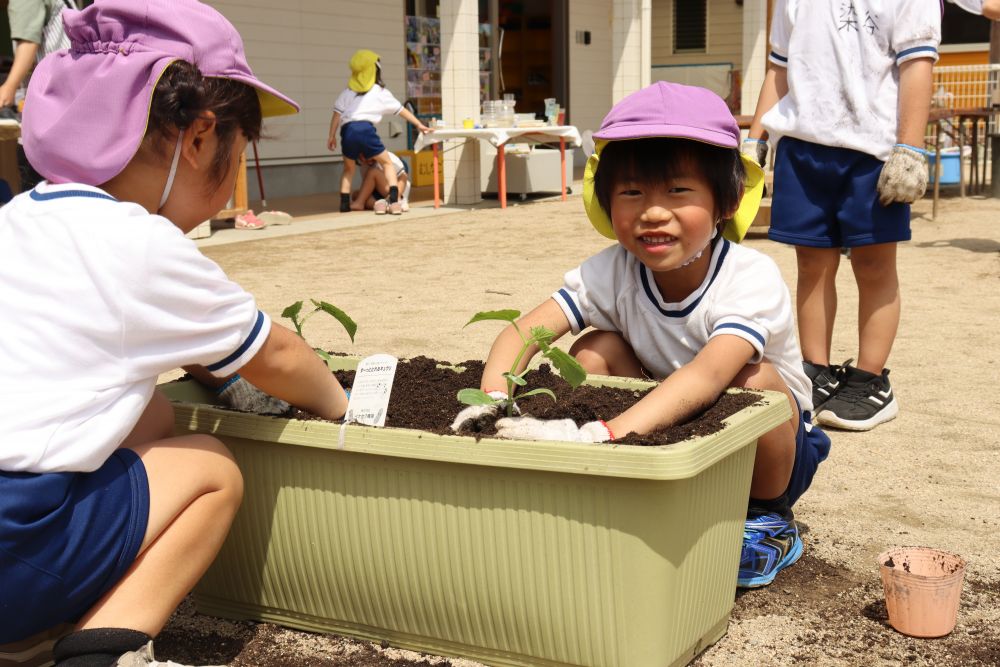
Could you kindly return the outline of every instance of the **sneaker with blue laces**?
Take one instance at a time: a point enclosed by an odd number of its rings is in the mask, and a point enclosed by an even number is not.
[[[802,554],[803,546],[794,519],[783,517],[780,513],[763,511],[750,508],[745,523],[741,559],[737,584],[741,588],[756,588],[771,584],[778,572],[796,562]]]

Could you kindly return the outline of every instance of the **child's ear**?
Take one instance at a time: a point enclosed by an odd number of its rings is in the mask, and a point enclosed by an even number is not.
[[[214,151],[214,142],[208,141],[215,136],[216,124],[216,117],[214,112],[206,111],[197,117],[190,127],[185,132],[182,147],[182,156],[193,168],[198,169],[205,159],[206,154],[212,159]],[[206,165],[211,163],[205,161]]]

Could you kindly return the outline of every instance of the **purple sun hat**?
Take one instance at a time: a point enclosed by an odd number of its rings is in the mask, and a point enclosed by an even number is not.
[[[659,81],[628,96],[614,106],[604,119],[599,130],[592,135],[595,140],[616,140],[655,137],[675,137],[695,140],[726,148],[737,148],[740,142],[740,132],[735,119],[723,100],[716,94],[704,88]]]
[[[239,33],[216,9],[195,0],[98,0],[83,11],[65,10],[62,15],[71,48],[51,54],[41,61],[33,73],[25,102],[21,138],[29,161],[49,182],[75,182],[92,185],[103,184],[121,172],[136,153],[145,135],[153,91],[166,66],[179,59],[194,64],[204,76],[237,80],[256,88],[264,117],[297,113],[298,104],[256,78],[248,65]]]

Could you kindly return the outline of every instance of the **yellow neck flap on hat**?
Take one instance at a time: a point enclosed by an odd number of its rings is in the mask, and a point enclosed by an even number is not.
[[[755,218],[761,201],[764,185],[764,172],[754,161],[741,154],[746,173],[743,196],[733,217],[724,224],[723,237],[738,244],[742,240]],[[585,210],[592,225],[601,234],[610,239],[617,240],[609,214],[601,206],[596,195],[595,180],[601,153],[609,141],[600,139],[595,141],[595,149],[586,164],[583,182],[583,199]]]
[[[367,49],[363,49],[356,52],[352,57],[349,64],[352,74],[348,84],[350,89],[358,93],[364,93],[370,90],[375,83],[376,79],[376,63],[379,59],[379,55]]]

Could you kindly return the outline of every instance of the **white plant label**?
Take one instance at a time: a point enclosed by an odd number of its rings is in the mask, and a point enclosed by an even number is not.
[[[366,425],[381,427],[385,424],[386,413],[398,359],[388,354],[377,354],[365,358],[358,364],[344,423],[353,422]]]

